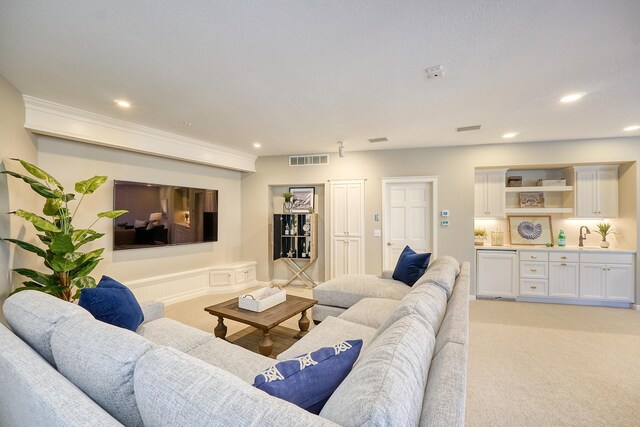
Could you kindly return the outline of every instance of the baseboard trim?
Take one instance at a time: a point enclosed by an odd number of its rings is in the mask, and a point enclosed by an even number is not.
[[[524,302],[549,303],[571,305],[595,306],[618,308],[632,308],[634,304],[626,302],[621,302],[590,300],[572,299],[550,298],[526,297],[518,296],[515,301]]]
[[[269,283],[272,285],[279,286],[283,286],[287,284],[288,280],[278,279],[274,279]],[[293,286],[308,287],[307,283],[300,280],[295,280],[289,284]],[[314,287],[319,285],[322,282],[314,282]]]
[[[635,310],[640,312],[640,304],[635,304],[634,306]]]
[[[477,299],[476,296],[477,295],[469,295],[469,301],[475,301]]]

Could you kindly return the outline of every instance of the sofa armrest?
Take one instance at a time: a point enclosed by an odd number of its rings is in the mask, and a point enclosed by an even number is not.
[[[140,304],[144,317],[143,324],[147,323],[151,321],[159,319],[164,317],[164,303],[159,301],[145,301]]]
[[[393,273],[393,271],[391,270],[383,270],[381,276],[381,278],[386,279],[392,279]]]

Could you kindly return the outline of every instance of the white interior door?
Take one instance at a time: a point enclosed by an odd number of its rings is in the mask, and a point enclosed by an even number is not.
[[[399,256],[405,246],[410,246],[415,252],[435,252],[435,184],[435,179],[416,178],[412,180],[408,178],[406,180],[394,179],[383,180],[383,270],[392,270],[395,266]]]

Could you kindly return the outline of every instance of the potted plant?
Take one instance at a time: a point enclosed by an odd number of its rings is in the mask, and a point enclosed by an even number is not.
[[[45,249],[22,240],[7,238],[3,239],[42,258],[44,266],[52,273],[44,273],[25,268],[15,268],[15,272],[30,279],[24,282],[22,287],[17,288],[13,293],[29,289],[45,292],[68,301],[78,299],[83,288],[96,287],[96,280],[89,275],[102,259],[103,247],[89,252],[79,252],[81,246],[105,236],[91,229],[102,218],[114,219],[128,211],[122,210],[99,212],[94,222],[88,228],[75,228],[72,223],[85,196],[94,192],[107,180],[107,176],[97,176],[75,183],[75,191],[82,195],[76,204],[76,194],[66,191],[61,183],[48,173],[36,166],[20,159],[12,159],[20,162],[22,166],[32,177],[6,170],[1,172],[13,177],[21,179],[31,187],[34,191],[45,199],[42,211],[45,217],[38,214],[19,209],[9,213],[29,221],[38,232],[37,236]],[[75,202],[75,207],[71,207],[71,202]]]
[[[602,241],[600,246],[603,248],[608,248],[610,247],[610,243],[606,240],[607,235],[614,234],[615,234],[615,232],[611,224],[607,222],[605,222],[597,224],[597,228],[596,233],[600,234],[602,238]]]
[[[283,199],[284,197],[283,209],[283,213],[287,213],[287,214],[291,212],[292,204],[293,193],[289,192],[286,192],[282,194]]]
[[[487,233],[485,229],[477,228],[475,229],[474,230],[474,244],[477,246],[483,246],[484,244],[484,240],[488,239],[487,238]]]

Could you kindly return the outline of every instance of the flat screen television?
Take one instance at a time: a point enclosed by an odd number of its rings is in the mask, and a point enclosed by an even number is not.
[[[131,249],[218,241],[218,190],[141,183],[115,180],[114,185],[114,209],[130,211],[114,220],[113,245],[114,250]]]

